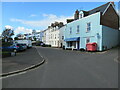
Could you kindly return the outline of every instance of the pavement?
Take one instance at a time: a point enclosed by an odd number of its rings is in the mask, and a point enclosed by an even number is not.
[[[2,74],[6,74],[12,72],[23,70],[26,68],[30,67],[34,65],[36,65],[41,62],[42,62],[43,59],[42,58],[39,54],[35,48],[29,48],[31,49],[27,49],[26,51],[19,52],[18,51],[17,56],[11,57],[7,57],[2,59]]]
[[[117,62],[114,60],[117,56],[118,58],[118,50],[117,48],[109,50],[103,53],[104,52],[98,53],[91,53],[76,51],[64,50],[53,48],[40,47],[36,47],[37,49],[45,59],[46,61],[43,65],[34,70],[13,76],[9,77],[3,78],[3,88],[118,88],[118,62]]]

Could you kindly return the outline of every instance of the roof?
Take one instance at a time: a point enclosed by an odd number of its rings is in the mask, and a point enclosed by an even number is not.
[[[107,3],[102,5],[98,7],[88,11],[90,16],[92,14],[98,12],[99,12],[103,13],[111,2],[109,2]]]
[[[81,11],[84,13],[84,17],[85,17],[92,14],[99,12],[103,14],[104,14],[107,9],[110,5],[112,5],[114,9],[114,2],[109,2],[107,3],[106,3],[100,6],[88,11],[80,10]],[[67,23],[69,23],[75,20],[73,19],[67,19]],[[115,9],[115,11],[116,11],[116,10]]]
[[[91,10],[88,11],[80,10],[83,11],[83,12],[85,15],[86,16],[93,14],[97,12],[99,12],[103,13],[111,2],[109,2],[107,3],[102,5]]]

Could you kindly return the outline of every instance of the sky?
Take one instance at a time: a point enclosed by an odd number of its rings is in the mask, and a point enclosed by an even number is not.
[[[21,33],[31,33],[34,28],[36,31],[45,30],[50,24],[55,22],[56,21],[61,22],[59,21],[66,23],[66,19],[71,18],[73,18],[73,15],[76,9],[81,10],[90,10],[99,6],[108,2],[2,2],[2,30],[0,30],[0,34],[5,27],[5,26],[9,28],[13,28],[15,33],[15,35]],[[116,1],[116,9],[119,8],[117,7],[118,3]]]

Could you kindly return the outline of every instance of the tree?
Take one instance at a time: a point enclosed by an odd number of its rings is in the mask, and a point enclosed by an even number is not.
[[[14,40],[18,40],[18,37],[15,37]]]
[[[12,40],[12,36],[14,35],[14,30],[9,28],[5,28],[5,30],[3,30],[2,35],[2,37],[3,41],[7,42]]]
[[[33,30],[32,33],[33,34],[35,35],[36,34],[36,30]]]
[[[36,41],[36,37],[34,35],[33,37],[34,41]]]

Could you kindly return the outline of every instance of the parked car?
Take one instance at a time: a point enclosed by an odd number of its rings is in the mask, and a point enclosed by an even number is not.
[[[36,46],[40,46],[44,43],[42,41],[36,41]]]
[[[17,52],[18,47],[16,45],[12,45],[10,46],[4,46],[3,45],[2,50],[8,50],[12,51]]]
[[[27,45],[25,44],[21,44],[23,47],[25,51],[27,49]]]
[[[2,42],[2,44],[0,48],[1,50],[0,51],[2,51],[1,54],[2,52],[2,57],[16,56],[16,54],[18,47],[11,42]]]
[[[16,43],[21,44],[26,44],[27,46],[27,48],[31,48],[32,46],[32,41],[30,40],[15,40]]]
[[[41,46],[44,47],[51,47],[51,45],[47,44],[41,43]]]
[[[16,44],[14,44],[10,46],[11,50],[12,48],[14,52],[17,52],[18,50],[18,48]]]
[[[22,44],[16,44],[18,48],[18,51],[22,51],[25,50],[25,46]]]
[[[36,43],[36,46],[40,46],[41,44],[40,43]]]
[[[46,44],[42,43],[39,45],[42,46]]]

